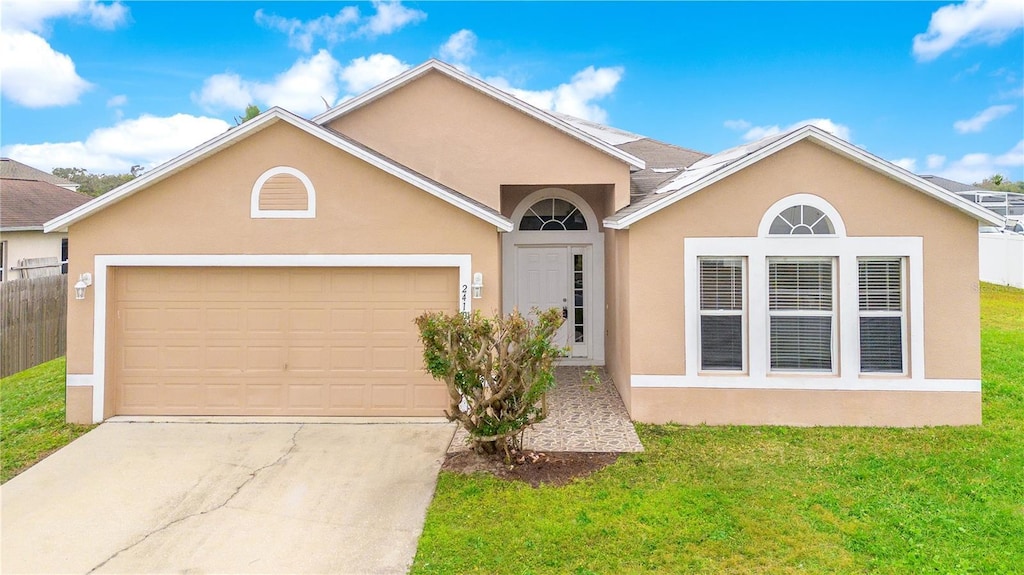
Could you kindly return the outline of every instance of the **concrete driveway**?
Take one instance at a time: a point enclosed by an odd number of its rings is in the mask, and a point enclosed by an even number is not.
[[[1,487],[0,566],[5,573],[405,573],[412,561],[438,471],[454,429],[450,423],[145,423],[107,422]]]

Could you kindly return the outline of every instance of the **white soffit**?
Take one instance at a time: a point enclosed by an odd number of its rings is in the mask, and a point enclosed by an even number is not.
[[[44,232],[67,231],[68,226],[128,197],[177,173],[205,158],[279,121],[284,121],[364,161],[494,225],[503,231],[511,231],[514,226],[511,221],[497,213],[484,208],[424,177],[369,151],[354,145],[324,128],[278,107],[274,107],[253,119],[230,129],[199,146],[165,163],[137,178],[99,197],[47,222],[44,226]]]
[[[313,122],[323,125],[345,114],[368,104],[431,71],[436,71],[473,88],[580,141],[638,169],[645,169],[645,161],[618,148],[600,138],[550,113],[535,107],[501,90],[467,74],[448,64],[432,58],[424,63],[386,81],[356,97],[345,101],[331,109],[313,118]]]

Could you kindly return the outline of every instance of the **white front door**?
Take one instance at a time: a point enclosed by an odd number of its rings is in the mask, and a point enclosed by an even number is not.
[[[585,251],[584,247],[555,246],[517,247],[517,273],[516,306],[532,319],[534,308],[542,310],[554,307],[561,310],[566,320],[552,339],[558,347],[569,348],[569,357],[579,358],[588,357],[586,312],[584,307],[586,287]]]

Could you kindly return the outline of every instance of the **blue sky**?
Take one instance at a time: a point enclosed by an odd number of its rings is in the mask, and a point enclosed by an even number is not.
[[[1024,4],[1018,0],[981,0],[965,2],[623,3],[473,2],[123,2],[0,0],[1,153],[45,170],[76,165],[97,172],[125,172],[135,163],[150,168],[224,131],[251,101],[264,109],[276,104],[308,117],[391,76],[435,56],[540,106],[595,120],[709,154],[808,120],[916,173],[944,175],[968,183],[998,172],[1016,181],[1024,177]]]

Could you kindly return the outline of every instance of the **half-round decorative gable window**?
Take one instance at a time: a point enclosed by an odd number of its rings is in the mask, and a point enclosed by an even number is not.
[[[316,207],[315,189],[307,176],[297,169],[284,166],[278,166],[268,170],[261,175],[253,186],[251,200],[251,218],[314,218]]]
[[[584,231],[588,229],[586,219],[579,209],[569,201],[559,198],[545,198],[535,203],[527,209],[519,224],[519,230],[528,231]]]
[[[807,205],[796,205],[785,209],[775,217],[769,230],[769,235],[835,235],[835,230],[829,217],[820,209]]]

